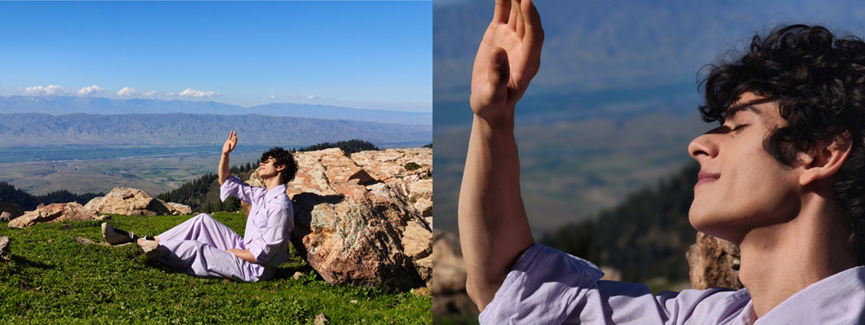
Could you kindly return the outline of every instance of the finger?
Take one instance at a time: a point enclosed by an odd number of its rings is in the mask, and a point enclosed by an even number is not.
[[[525,29],[525,36],[523,40],[531,45],[535,42],[539,43],[538,45],[543,42],[544,34],[539,13],[531,0],[523,0],[521,7],[522,16],[524,20],[523,24]]]
[[[504,24],[508,22],[508,16],[511,10],[511,0],[496,0],[494,15],[493,19],[493,23],[499,23]]]
[[[522,9],[525,20],[525,34],[523,38],[524,48],[524,55],[529,61],[540,60],[541,50],[544,39],[544,34],[539,13],[531,0],[523,0]]]
[[[516,28],[515,30],[517,34],[518,38],[522,39],[525,33],[525,25],[524,27],[525,21],[523,11],[521,7],[521,0],[513,0],[514,2],[512,5],[512,7],[517,14],[516,17],[517,17]]]
[[[492,92],[490,97],[491,103],[495,103],[502,102],[507,100],[507,86],[509,78],[509,65],[507,52],[501,48],[494,48],[490,56],[490,59],[492,64],[492,68],[488,70],[488,78]]]
[[[511,31],[516,31],[517,26],[516,28],[518,18],[517,17],[519,9],[519,5],[513,2],[513,0],[508,0],[511,1],[510,6],[510,10],[509,17],[507,23],[508,29],[513,30]]]

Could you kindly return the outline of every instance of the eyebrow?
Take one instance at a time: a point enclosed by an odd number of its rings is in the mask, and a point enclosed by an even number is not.
[[[752,104],[746,104],[740,105],[733,106],[727,109],[724,117],[726,121],[727,118],[731,118],[741,111],[749,111],[757,115],[763,115],[763,113]]]

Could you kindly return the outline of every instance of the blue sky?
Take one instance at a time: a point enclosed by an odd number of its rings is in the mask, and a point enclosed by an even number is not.
[[[247,106],[277,102],[305,103],[376,109],[432,112],[432,1],[376,2],[0,2],[0,96],[63,94],[72,96],[204,100]]]

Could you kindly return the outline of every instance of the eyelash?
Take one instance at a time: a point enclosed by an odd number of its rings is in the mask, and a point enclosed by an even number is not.
[[[740,125],[739,125],[733,128],[732,131],[737,131],[743,129],[743,128],[748,126],[750,124],[742,124]]]

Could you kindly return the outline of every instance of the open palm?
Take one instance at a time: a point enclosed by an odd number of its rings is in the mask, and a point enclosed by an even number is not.
[[[227,154],[231,152],[236,147],[237,141],[236,131],[231,131],[229,137],[224,144],[223,149],[223,154]]]
[[[484,118],[493,119],[502,116],[512,116],[515,105],[525,92],[531,80],[539,70],[541,49],[544,36],[539,15],[531,0],[497,0],[493,19],[486,31],[478,50],[473,69],[472,82],[471,106],[475,114]]]

